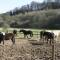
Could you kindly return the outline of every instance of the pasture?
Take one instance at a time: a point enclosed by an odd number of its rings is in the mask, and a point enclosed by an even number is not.
[[[0,47],[0,60],[52,60],[52,46],[50,44],[46,44],[46,42],[43,43],[41,39],[40,41],[40,37],[39,34],[40,30],[36,30],[32,29],[33,33],[34,34],[32,38],[30,40],[30,36],[29,38],[25,38],[22,36],[24,35],[18,32],[17,36],[14,38],[16,38],[16,42],[14,46],[10,40],[5,41],[5,42],[4,46],[1,42]],[[60,36],[58,36],[59,31],[60,33],[59,29],[58,31],[56,30],[52,30],[58,37],[56,39],[54,43],[54,59],[56,60],[60,60],[60,42],[59,39],[60,41]],[[13,29],[8,29],[9,32],[12,32]],[[3,30],[1,29],[0,29],[1,32]],[[35,44],[31,44],[31,43],[35,43]],[[19,29],[16,30],[19,31]],[[38,45],[35,45],[36,43]],[[49,29],[48,31],[50,31]]]

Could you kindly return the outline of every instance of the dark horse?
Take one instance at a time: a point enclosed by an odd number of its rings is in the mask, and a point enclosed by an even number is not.
[[[0,32],[0,42],[1,44],[2,40],[4,45],[4,40],[10,40],[14,43],[12,44],[15,44],[15,34],[13,33],[8,33],[2,34],[4,33]]]
[[[28,35],[30,35],[30,37],[33,37],[33,32],[31,30],[25,31],[27,30],[21,30],[18,32],[23,32],[24,36],[24,38]]]
[[[53,43],[54,37],[54,33],[53,32],[41,31],[40,33],[40,37],[41,39],[45,37],[45,41],[46,39],[48,44],[48,40],[50,40],[50,45],[52,41]]]

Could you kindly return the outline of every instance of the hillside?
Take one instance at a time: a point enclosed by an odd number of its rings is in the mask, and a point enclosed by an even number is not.
[[[15,28],[13,27],[22,28],[30,28],[43,29],[43,28],[50,29],[60,29],[60,9],[47,9],[49,10],[44,10],[36,11],[28,12],[27,14],[27,12],[24,14],[21,13],[16,15],[11,16],[7,14],[1,14],[0,17],[0,27],[11,27]]]

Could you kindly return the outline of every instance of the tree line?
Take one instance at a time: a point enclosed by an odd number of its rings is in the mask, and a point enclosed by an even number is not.
[[[46,0],[45,0],[41,3],[33,1],[29,4],[21,6],[21,8],[16,7],[15,9],[8,12],[5,14],[9,14],[11,16],[22,13],[23,14],[25,14],[26,11],[27,13],[33,11],[45,10],[46,8],[46,10],[49,9],[59,9],[60,7],[60,2],[57,1],[59,0],[57,0],[54,2],[52,2],[52,0],[51,1],[47,0],[47,3]]]

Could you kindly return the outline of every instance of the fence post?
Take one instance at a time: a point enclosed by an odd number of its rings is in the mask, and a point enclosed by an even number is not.
[[[54,58],[54,40],[51,41],[53,41],[52,46],[52,60],[56,60]]]

